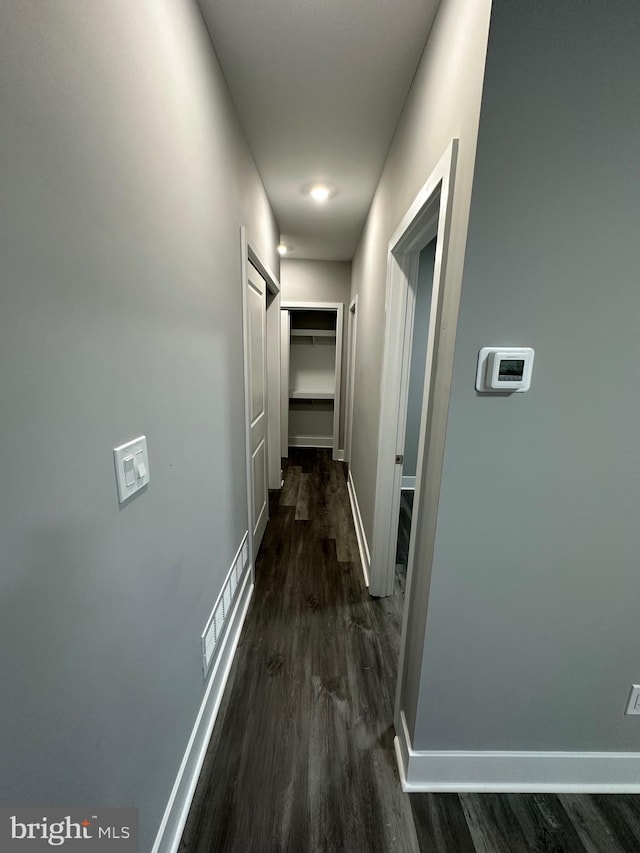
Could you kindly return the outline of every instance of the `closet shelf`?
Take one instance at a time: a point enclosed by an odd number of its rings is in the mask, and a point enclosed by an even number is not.
[[[291,328],[290,333],[291,337],[321,337],[336,338],[336,330],[318,329],[295,329]]]
[[[332,392],[310,391],[294,390],[289,392],[289,399],[326,400],[333,400],[336,395]]]

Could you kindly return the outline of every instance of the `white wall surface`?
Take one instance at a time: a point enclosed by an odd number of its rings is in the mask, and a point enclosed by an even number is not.
[[[0,6],[0,562],[0,766],[0,805],[131,806],[140,808],[140,850],[150,850],[203,695],[199,637],[247,525],[242,362],[240,225],[247,224],[250,238],[277,274],[277,227],[229,102],[226,87],[196,5],[185,0],[160,0],[154,3],[9,0]],[[144,432],[148,439],[151,479],[148,489],[121,508],[117,500],[111,448]]]
[[[442,0],[397,129],[353,264],[352,295],[358,294],[358,325],[351,471],[368,540],[372,540],[384,327],[385,292],[388,242],[402,218],[454,138],[460,139],[452,217],[452,235],[449,257],[449,280],[455,288],[461,283],[471,189],[491,0]]]
[[[281,263],[280,281],[282,301],[311,302],[338,302],[343,304],[344,308],[340,413],[339,444],[340,450],[345,448],[344,430],[346,415],[346,392],[348,355],[347,344],[347,314],[350,300],[351,280],[351,263],[317,260],[303,260],[282,258]]]
[[[638,751],[640,717],[623,716],[631,683],[640,680],[637,646],[640,462],[635,437],[640,417],[640,397],[637,391],[640,234],[640,113],[638,109],[640,6],[623,0],[601,3],[495,0],[492,19],[434,561],[414,747],[418,749]],[[536,352],[531,391],[503,398],[477,396],[473,387],[478,348],[492,344],[533,346]]]

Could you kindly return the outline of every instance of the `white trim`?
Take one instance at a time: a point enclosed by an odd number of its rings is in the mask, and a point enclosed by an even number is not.
[[[407,782],[405,768],[407,762],[402,754],[401,741],[397,734],[394,738],[394,750],[402,791],[408,793],[412,791]]]
[[[266,282],[268,291],[274,296],[280,293],[280,285],[275,275],[262,259],[247,235],[246,227],[241,229],[245,232],[245,238],[247,245],[247,254],[250,261],[258,270]]]
[[[401,482],[401,490],[415,490],[416,480],[416,476],[407,476],[403,475]]]
[[[359,550],[361,563],[365,584],[368,588],[370,584],[370,568],[371,562],[370,553],[363,524],[351,471],[348,471],[347,487]]]
[[[331,449],[333,446],[333,440],[332,436],[289,436],[288,447],[315,448],[326,448]]]
[[[412,749],[403,712],[400,729],[393,743],[403,792],[547,793],[640,793],[640,753],[606,752],[495,751],[417,751]]]
[[[280,447],[281,437],[281,363],[280,330],[281,315],[280,306],[280,294],[274,294],[269,290],[266,301],[266,361],[267,383],[267,440],[268,486],[270,490],[279,488],[280,479],[281,457]]]
[[[249,538],[249,559],[253,570],[256,557],[254,544],[256,527],[253,523],[252,514],[253,500],[251,422],[250,416],[251,404],[249,393],[249,358],[247,289],[250,263],[255,267],[266,283],[264,322],[265,415],[267,422],[265,433],[265,453],[266,463],[265,474],[267,487],[277,487],[280,468],[280,458],[278,450],[280,445],[280,425],[277,421],[280,416],[280,364],[275,365],[273,372],[268,370],[268,357],[280,359],[279,318],[276,325],[267,321],[267,301],[269,293],[276,299],[274,309],[278,318],[280,286],[275,276],[256,250],[244,225],[240,227],[242,299],[243,371],[245,411],[245,449],[247,504],[247,528],[254,532]],[[264,510],[268,521],[269,504],[268,494]]]
[[[280,382],[281,373],[280,362],[280,284],[275,275],[259,254],[244,229],[249,261],[255,266],[267,283],[265,343],[266,360],[267,428],[267,446],[268,488],[273,489],[278,488],[281,459],[280,454],[280,397],[281,393]]]
[[[312,399],[333,399],[333,433],[328,445],[325,439],[312,436],[288,436],[287,447],[328,447],[332,449],[332,460],[339,460],[339,440],[340,410],[342,375],[342,354],[343,318],[344,304],[339,302],[323,302],[281,301],[280,308],[282,312],[289,312],[293,310],[326,311],[336,311],[335,356],[333,390],[330,396],[316,394]],[[287,387],[286,405],[287,417],[289,398],[297,399],[288,389],[289,381],[289,357],[281,354],[282,363],[286,368],[286,375],[282,376],[281,383],[283,396]],[[281,323],[281,348],[289,345],[289,341],[284,339],[284,327]],[[285,456],[285,431],[282,427],[281,452]],[[285,417],[285,405],[283,397],[281,418]],[[290,317],[289,319],[289,334],[290,332]]]
[[[252,570],[244,573],[242,588],[230,617],[230,622],[223,638],[210,676],[208,685],[181,763],[151,853],[177,853],[184,828],[221,702],[253,591]]]
[[[203,676],[206,682],[208,674],[217,654],[216,648],[221,641],[228,626],[226,615],[228,609],[227,596],[233,605],[238,592],[237,587],[242,585],[242,579],[238,584],[238,578],[242,578],[248,570],[249,548],[249,531],[246,531],[234,557],[229,570],[201,635],[201,643],[203,659]],[[214,633],[214,645],[209,651],[208,642],[212,628]],[[238,563],[241,568],[238,575]],[[211,657],[207,658],[210,650]]]
[[[347,412],[345,427],[345,442],[344,461],[350,464],[351,458],[353,423],[355,372],[355,357],[357,342],[357,328],[358,316],[357,312],[358,300],[358,295],[354,296],[349,305],[347,320],[348,339],[347,344],[347,369],[345,401]]]
[[[345,450],[341,448],[338,452],[337,457],[337,461],[342,462],[346,461],[345,460]]]
[[[282,459],[288,457],[289,437],[289,398],[288,394],[290,365],[290,312],[281,306],[280,315],[280,349],[281,369],[280,392],[280,455]]]
[[[397,227],[388,245],[386,293],[385,302],[386,315],[380,397],[380,411],[371,570],[371,594],[381,596],[393,595],[402,469],[395,459],[404,452],[404,446],[415,301],[420,251],[437,235],[429,327],[417,470],[423,468],[423,451],[428,431],[427,423],[433,402],[433,390],[438,384],[433,376],[440,365],[439,342],[443,300],[447,287],[447,258],[451,223],[453,186],[459,140],[454,139]],[[432,478],[438,476],[439,467],[431,457],[427,469]],[[444,442],[440,441],[437,454],[444,455]],[[429,491],[434,492],[432,481]]]
[[[343,307],[343,303],[339,302],[314,302],[283,300],[281,303],[281,309],[285,309],[289,310],[293,309],[306,310],[336,310],[341,307]]]
[[[251,406],[248,377],[249,373],[248,315],[247,294],[247,288],[249,264],[248,241],[246,227],[241,227],[240,231],[241,243],[241,287],[242,321],[243,368],[244,398],[245,444],[245,462],[247,525],[248,531],[253,531],[254,527],[252,518],[253,492],[251,466],[251,435],[250,416]],[[255,562],[254,545],[254,535],[249,535],[249,558],[250,564],[253,568]]]
[[[339,434],[341,402],[342,372],[343,327],[343,316],[344,306],[340,302],[337,309],[336,326],[335,378],[334,385],[334,405],[333,436],[332,459],[337,461],[339,454],[339,444],[340,438]]]

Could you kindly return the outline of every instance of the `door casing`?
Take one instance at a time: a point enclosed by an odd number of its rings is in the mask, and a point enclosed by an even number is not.
[[[348,362],[347,373],[346,406],[347,413],[345,427],[345,452],[344,461],[350,464],[352,437],[354,396],[356,351],[357,341],[357,328],[358,316],[357,312],[358,296],[356,295],[351,302],[349,306],[348,321],[348,335],[347,354]]]
[[[266,436],[267,476],[268,488],[280,488],[280,414],[279,410],[280,392],[280,351],[279,332],[280,310],[280,286],[277,278],[264,261],[249,238],[246,227],[241,227],[241,259],[244,375],[246,486],[247,506],[247,528],[250,532],[249,543],[251,570],[255,579],[255,551],[253,543],[253,530],[252,507],[253,493],[251,423],[251,407],[249,373],[249,325],[247,295],[249,264],[253,264],[265,281],[267,290],[266,297],[265,340],[266,380],[265,388],[266,396],[265,409],[267,420]]]
[[[380,399],[377,469],[369,593],[375,596],[392,596],[394,587],[396,546],[402,476],[402,459],[404,448],[416,292],[420,251],[437,236],[430,316],[413,516],[419,516],[420,481],[423,473],[425,446],[429,441],[431,406],[438,362],[443,300],[445,291],[454,179],[458,142],[454,139],[430,177],[418,194],[394,233],[388,245],[385,334]]]

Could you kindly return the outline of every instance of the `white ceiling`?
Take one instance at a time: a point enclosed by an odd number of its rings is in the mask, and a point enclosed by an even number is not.
[[[253,154],[280,227],[283,240],[292,246],[292,257],[351,260],[403,105],[435,15],[438,0],[198,0]],[[318,180],[338,188],[335,197],[321,206],[303,195],[302,187]]]

